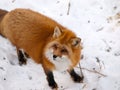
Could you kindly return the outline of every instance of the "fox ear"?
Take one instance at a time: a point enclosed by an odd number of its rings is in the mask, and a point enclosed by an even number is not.
[[[58,26],[57,25],[54,29],[53,38],[58,38],[62,33],[62,32]]]
[[[72,46],[76,47],[79,46],[79,45],[81,41],[81,39],[77,37],[78,38],[73,38],[72,41]]]

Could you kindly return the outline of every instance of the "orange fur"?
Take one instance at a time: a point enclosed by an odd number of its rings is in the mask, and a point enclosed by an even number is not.
[[[53,20],[39,13],[26,9],[16,9],[12,11],[8,13],[7,13],[1,22],[0,27],[1,28],[0,30],[1,34],[8,38],[12,43],[12,44],[16,46],[17,49],[22,49],[37,63],[41,63],[46,73],[48,71],[46,70],[51,70],[55,69],[55,68],[54,64],[47,59],[45,55],[46,49],[48,46],[49,48],[49,43],[57,41],[58,42],[62,45],[65,45],[68,50],[69,54],[69,57],[72,63],[69,69],[70,69],[77,65],[80,59],[81,49],[81,48],[80,44],[76,46],[74,46],[74,39],[77,39],[76,35],[70,30],[64,27]],[[61,35],[58,37],[53,37],[54,31],[54,30],[57,25],[61,31]]]
[[[9,11],[1,10],[0,8],[0,24],[1,22],[4,17],[8,12]],[[1,32],[1,28],[0,26],[0,30]]]
[[[1,29],[2,34],[8,38],[17,48],[23,48],[28,54],[31,57],[38,63],[44,62],[47,60],[43,61],[42,62],[43,55],[44,57],[43,52],[44,46],[49,43],[54,31],[54,28],[57,26],[64,31],[64,35],[58,38],[60,43],[67,43],[71,38],[75,38],[76,36],[75,34],[66,28],[62,26],[56,22],[45,16],[39,13],[31,11],[32,10],[20,9],[15,9],[7,14],[4,18],[2,22],[2,27],[1,25],[2,31]],[[73,64],[74,67],[79,61],[80,57],[80,47],[76,49],[76,48],[69,47],[73,49],[74,55],[71,56]]]

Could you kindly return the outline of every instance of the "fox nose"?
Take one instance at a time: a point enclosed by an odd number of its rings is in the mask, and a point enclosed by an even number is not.
[[[56,57],[57,59],[57,55],[53,55],[54,60]]]

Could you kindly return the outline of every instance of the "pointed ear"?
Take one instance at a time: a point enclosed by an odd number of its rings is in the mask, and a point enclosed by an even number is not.
[[[81,39],[77,37],[78,38],[73,38],[72,41],[72,46],[76,47],[80,45]]]
[[[54,29],[53,38],[58,38],[62,33],[62,32],[58,26],[57,25]]]

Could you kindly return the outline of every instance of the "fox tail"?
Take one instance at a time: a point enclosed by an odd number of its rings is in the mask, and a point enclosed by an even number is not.
[[[8,12],[8,11],[0,9],[0,24],[1,22],[4,17]],[[2,35],[3,36],[1,32],[0,35]],[[1,31],[1,30],[0,29],[0,31]]]

